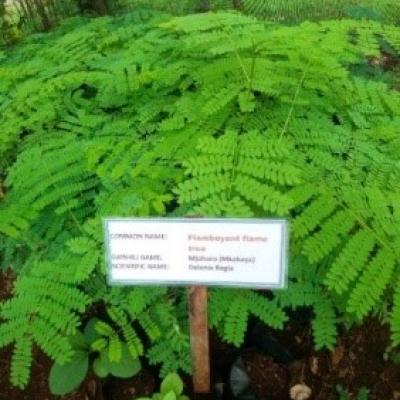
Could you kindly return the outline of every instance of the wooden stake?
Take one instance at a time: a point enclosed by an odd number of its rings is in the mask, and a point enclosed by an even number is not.
[[[194,393],[210,393],[210,366],[209,343],[208,320],[208,313],[207,308],[208,298],[207,287],[201,286],[194,286],[189,288],[189,311],[190,333],[193,365],[194,369],[193,379]]]

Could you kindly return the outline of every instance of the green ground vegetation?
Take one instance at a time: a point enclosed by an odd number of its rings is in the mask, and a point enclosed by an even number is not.
[[[91,351],[106,352],[109,361],[120,361],[124,347],[133,360],[143,356],[162,367],[162,374],[177,370],[190,371],[186,294],[183,289],[116,287],[107,285],[103,246],[102,218],[106,216],[182,216],[194,214],[210,217],[285,217],[291,222],[289,283],[288,290],[266,293],[249,290],[213,289],[210,294],[210,323],[226,341],[240,346],[251,316],[274,328],[284,328],[289,311],[308,306],[313,312],[312,330],[316,349],[333,348],[339,327],[361,321],[373,312],[391,325],[393,347],[400,344],[400,160],[400,98],[391,69],[381,66],[399,62],[400,32],[397,26],[363,18],[283,25],[234,12],[204,13],[174,18],[160,11],[138,9],[121,16],[96,18],[78,17],[66,20],[53,32],[34,34],[2,54],[0,62],[0,244],[3,267],[12,266],[18,275],[12,298],[0,304],[0,346],[14,345],[10,381],[22,388],[28,382],[34,343],[61,366],[75,359],[74,339],[84,332],[89,313],[98,319],[97,330],[102,339]]]

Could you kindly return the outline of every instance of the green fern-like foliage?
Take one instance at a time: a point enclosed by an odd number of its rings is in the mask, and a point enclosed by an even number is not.
[[[221,289],[212,291],[211,301],[209,306],[211,317],[211,326],[217,328],[225,340],[238,346],[242,343],[246,332],[247,325],[247,321],[250,316],[255,316],[266,324],[277,329],[281,329],[287,317],[275,300],[270,300],[261,294],[251,291],[246,291],[227,289]]]
[[[371,37],[373,24],[358,23],[352,41],[347,35],[355,26],[353,21],[325,23],[328,32],[312,45],[306,58],[292,53],[292,44],[301,48],[307,29],[310,38],[314,24],[258,34],[259,25],[254,24],[252,37],[227,39],[225,46],[215,43],[211,26],[176,26],[188,31],[190,43],[205,43],[209,53],[219,55],[219,60],[207,70],[224,68],[225,86],[214,98],[227,109],[224,125],[215,130],[213,137],[199,138],[196,155],[183,162],[189,178],[177,187],[181,205],[197,215],[262,217],[267,216],[289,216],[292,220],[292,275],[289,292],[275,296],[283,307],[312,306],[315,312],[313,328],[317,348],[333,347],[336,335],[336,315],[338,311],[351,320],[360,320],[379,306],[398,274],[397,246],[398,240],[398,162],[392,146],[397,147],[396,130],[399,123],[399,95],[384,84],[349,75],[345,68],[361,54],[372,57],[379,54],[379,39]],[[397,42],[398,30],[382,29],[375,25],[379,36],[392,46]],[[271,52],[279,61],[279,71],[275,70],[277,62],[271,62],[270,50],[262,46],[265,33],[273,43],[281,43]],[[330,46],[322,58],[316,56],[330,40],[335,41],[335,47]],[[292,42],[284,38],[287,31],[293,35]],[[325,284],[334,296],[325,296]],[[203,110],[211,117],[205,100]],[[298,45],[293,43],[293,37],[300,37]],[[245,51],[254,52],[252,59]],[[285,70],[285,79],[279,75]]]
[[[133,10],[139,8],[145,8],[159,11],[166,12],[173,15],[180,15],[189,14],[197,11],[201,11],[205,7],[207,2],[202,0],[184,0],[177,2],[173,2],[165,0],[118,0],[118,6],[129,10]]]
[[[289,143],[270,141],[266,136],[254,131],[239,137],[235,132],[228,132],[218,139],[208,138],[201,141],[198,148],[202,155],[186,162],[186,171],[194,177],[179,186],[179,194],[182,202],[206,201],[192,210],[199,215],[209,214],[214,208],[216,216],[225,215],[239,215],[244,216],[253,214],[247,203],[252,202],[264,212],[270,214],[287,215],[290,205],[290,198],[280,189],[286,186],[290,186],[300,181],[301,170],[290,164],[291,147]]]
[[[291,220],[291,248],[288,290],[274,293],[212,289],[210,299],[210,322],[226,340],[237,345],[241,344],[250,315],[275,328],[283,328],[288,308],[312,307],[315,317],[312,323],[316,347],[333,347],[339,318],[355,322],[384,306],[390,309],[394,344],[399,342],[398,260],[399,236],[399,95],[386,84],[351,73],[352,67],[379,55],[382,43],[398,51],[400,40],[399,29],[373,22],[346,20],[287,27],[266,24],[238,13],[203,14],[171,19],[155,12],[139,11],[122,17],[97,19],[83,25],[80,19],[66,22],[59,30],[44,37],[35,35],[0,62],[0,171],[0,247],[6,251],[2,262],[11,263],[19,274],[13,297],[0,306],[0,347],[14,344],[11,381],[22,388],[28,380],[33,345],[39,345],[57,364],[67,363],[72,355],[68,338],[83,328],[81,322],[88,310],[106,309],[102,336],[115,359],[123,342],[134,357],[146,356],[151,363],[162,364],[162,373],[178,369],[190,371],[185,291],[177,289],[108,287],[103,254],[102,218],[109,216],[183,216],[194,213],[209,216],[264,217],[283,216]]]
[[[220,1],[216,0],[211,2],[213,8],[222,9],[231,8],[235,8],[248,15],[251,15],[262,20],[270,20],[288,23],[292,23],[310,20],[320,20],[344,18],[367,19],[371,19],[395,24],[399,24],[400,20],[400,8],[397,0],[382,0],[378,1],[374,0],[242,0],[234,2],[230,1]]]
[[[311,20],[329,18],[334,18],[343,17],[345,6],[351,4],[353,1],[345,0],[293,0],[289,1],[277,0],[244,0],[242,7],[245,12],[262,19],[271,19],[281,21],[292,21]]]

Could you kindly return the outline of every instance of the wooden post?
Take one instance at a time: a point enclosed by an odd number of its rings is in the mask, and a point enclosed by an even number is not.
[[[207,311],[208,298],[207,287],[201,286],[194,286],[189,288],[189,312],[190,332],[193,366],[193,384],[195,393],[210,393],[210,366],[209,343],[208,320],[208,309]]]

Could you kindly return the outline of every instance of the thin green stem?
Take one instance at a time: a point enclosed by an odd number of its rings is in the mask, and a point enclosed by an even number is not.
[[[245,78],[249,84],[251,83],[251,79],[246,69],[242,59],[230,36],[230,32],[227,30],[226,29],[227,34],[227,38],[229,42],[230,42],[233,48],[233,50],[240,66],[243,72]]]
[[[228,200],[231,200],[232,192],[234,184],[235,179],[237,174],[237,168],[239,160],[240,142],[240,138],[238,134],[237,136],[236,145],[234,154],[233,155],[232,166],[232,170],[230,178],[230,183],[228,195]]]
[[[83,228],[79,221],[75,215],[72,211],[68,206],[68,204],[64,196],[61,196],[61,200],[66,208],[66,209],[70,216],[73,221],[80,232],[83,233]],[[46,172],[49,177],[50,179],[51,177],[51,173],[46,163],[45,162],[42,162],[42,166],[43,165]],[[58,189],[55,183],[54,182],[51,186],[56,190]],[[43,157],[42,156],[42,161],[43,161]]]
[[[250,90],[252,90],[252,88],[255,72],[256,57],[255,44],[253,40],[252,43],[252,52],[253,56],[252,60],[250,76],[249,89]]]
[[[293,98],[289,112],[284,125],[280,134],[279,140],[281,140],[284,135],[287,131],[289,124],[290,121],[292,117],[293,111],[294,113],[295,104],[299,95],[305,79],[309,68],[310,62],[310,60],[309,60],[298,84]]]

